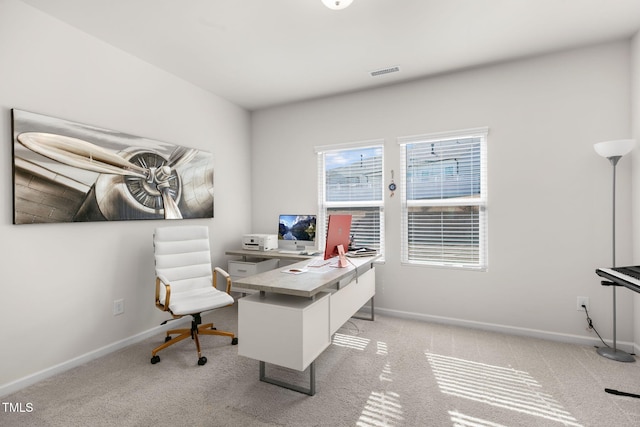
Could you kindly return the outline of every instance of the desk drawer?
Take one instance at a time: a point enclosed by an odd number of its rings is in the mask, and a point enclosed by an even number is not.
[[[353,280],[345,286],[331,294],[330,316],[331,324],[331,334],[333,334],[352,316],[375,295],[375,269],[371,269],[360,276],[357,282]]]
[[[277,268],[279,264],[279,259],[249,259],[245,261],[237,260],[230,260],[228,263],[228,272],[232,278],[237,278],[246,277],[257,274]]]
[[[314,300],[287,295],[270,294],[265,298],[256,293],[238,300],[238,336],[243,338],[238,342],[238,355],[300,371],[304,371],[331,343],[329,314],[330,298],[329,293],[319,292]]]

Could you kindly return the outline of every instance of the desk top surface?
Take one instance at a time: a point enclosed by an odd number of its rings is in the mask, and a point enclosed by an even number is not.
[[[372,268],[374,262],[381,257],[377,255],[372,257],[349,258],[349,263],[347,267],[339,268],[326,265],[319,267],[306,267],[311,262],[322,259],[320,256],[310,259],[255,275],[239,279],[234,282],[238,287],[259,291],[306,297],[312,297],[316,294],[348,277],[355,277],[356,273],[361,274]],[[303,273],[296,274],[286,273],[293,269],[303,270]]]

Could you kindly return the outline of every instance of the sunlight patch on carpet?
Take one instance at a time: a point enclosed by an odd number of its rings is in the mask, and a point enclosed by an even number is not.
[[[362,427],[393,427],[403,425],[404,418],[399,394],[395,392],[387,390],[388,391],[372,391],[369,396],[358,420],[355,426]],[[388,360],[383,367],[379,379],[382,384],[393,382],[391,364]],[[386,354],[387,345],[383,343],[384,354]],[[378,342],[378,351],[380,351],[380,347],[381,342]]]
[[[489,421],[470,416],[463,414],[458,411],[449,411],[449,414],[454,427],[506,427],[506,426]]]
[[[387,355],[388,353],[387,345],[385,342],[377,341],[377,350],[376,354],[379,355]]]
[[[402,408],[398,394],[393,392],[372,392],[369,397],[359,419],[355,425],[359,427],[377,427],[386,426],[390,427],[402,425],[402,421],[404,420]]]
[[[440,389],[443,393],[534,416],[558,422],[568,426],[581,427],[581,424],[550,395],[543,392],[539,383],[526,372],[513,369],[479,363],[457,358],[434,354],[426,352],[426,356],[431,365]]]
[[[391,377],[391,369],[390,364],[388,361],[383,368],[383,370],[379,377],[380,381],[386,382],[390,382],[393,381]]]
[[[348,335],[338,333],[334,333],[332,344],[337,346],[346,347],[354,349],[363,351],[367,347],[371,340],[369,339]]]

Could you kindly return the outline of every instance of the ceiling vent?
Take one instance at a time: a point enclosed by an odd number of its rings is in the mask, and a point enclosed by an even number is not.
[[[398,66],[393,66],[395,67],[390,67],[373,71],[370,72],[370,76],[373,77],[393,73],[401,71],[400,70]]]

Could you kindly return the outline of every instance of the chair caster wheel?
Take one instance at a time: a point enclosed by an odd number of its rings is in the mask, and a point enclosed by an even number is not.
[[[151,364],[155,364],[159,362],[160,362],[160,357],[157,355],[156,355],[151,358]]]
[[[200,365],[201,366],[206,364],[207,360],[207,358],[203,356],[201,357],[200,357],[198,361],[198,365]]]
[[[171,336],[167,336],[166,338],[165,336],[165,343],[171,340],[172,338]]]
[[[236,337],[235,336],[232,340],[231,344],[233,345],[237,345],[238,343],[238,338]]]

